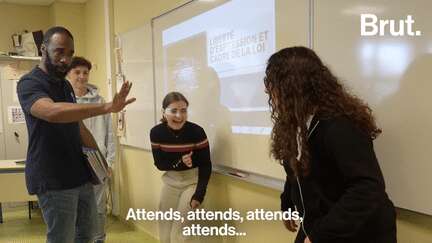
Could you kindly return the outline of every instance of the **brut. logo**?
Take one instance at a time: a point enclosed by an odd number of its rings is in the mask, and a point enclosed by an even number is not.
[[[375,35],[384,36],[387,32],[392,36],[406,36],[404,35],[413,36],[421,36],[421,31],[419,30],[413,31],[415,21],[411,15],[407,15],[405,19],[398,20],[388,19],[381,19],[379,20],[377,16],[373,14],[361,14],[361,36],[377,36]]]

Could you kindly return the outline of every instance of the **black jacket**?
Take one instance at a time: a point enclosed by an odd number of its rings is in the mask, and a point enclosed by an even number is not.
[[[340,242],[355,243],[396,243],[396,227],[395,210],[385,191],[385,183],[377,159],[375,155],[371,138],[359,129],[347,118],[340,117],[325,120],[321,119],[309,137],[308,144],[311,158],[310,165],[310,173],[307,177],[299,179],[304,203],[304,209],[301,201],[299,187],[296,179],[291,176],[287,176],[284,191],[281,196],[282,211],[292,207],[292,211],[295,205],[301,216],[305,216],[304,221],[304,229],[313,243],[336,243]],[[305,236],[304,231],[300,229],[295,243],[303,243]],[[288,175],[293,174],[287,163],[283,164]],[[314,118],[310,127],[313,128],[319,119]]]

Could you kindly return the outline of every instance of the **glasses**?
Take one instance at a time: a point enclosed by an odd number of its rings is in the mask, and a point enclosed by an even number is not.
[[[165,109],[165,113],[166,113],[170,115],[186,115],[187,113],[187,108],[183,108],[179,109],[175,108],[167,108]]]

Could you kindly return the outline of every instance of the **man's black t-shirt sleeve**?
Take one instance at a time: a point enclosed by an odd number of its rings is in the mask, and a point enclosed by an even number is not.
[[[30,114],[30,110],[32,106],[38,99],[46,97],[49,97],[47,87],[44,87],[44,85],[36,79],[34,79],[23,77],[18,83],[17,88],[17,92],[20,103],[23,109],[26,113]]]

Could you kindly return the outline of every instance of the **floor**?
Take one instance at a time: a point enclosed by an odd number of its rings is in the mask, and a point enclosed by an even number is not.
[[[18,206],[3,208],[3,217],[4,223],[0,225],[0,243],[45,243],[45,232],[46,228],[39,210],[33,210],[31,221],[28,218],[27,206],[23,205]],[[114,217],[109,217],[106,225],[107,233],[107,239],[106,243],[158,243],[158,240],[143,232],[134,230]]]

